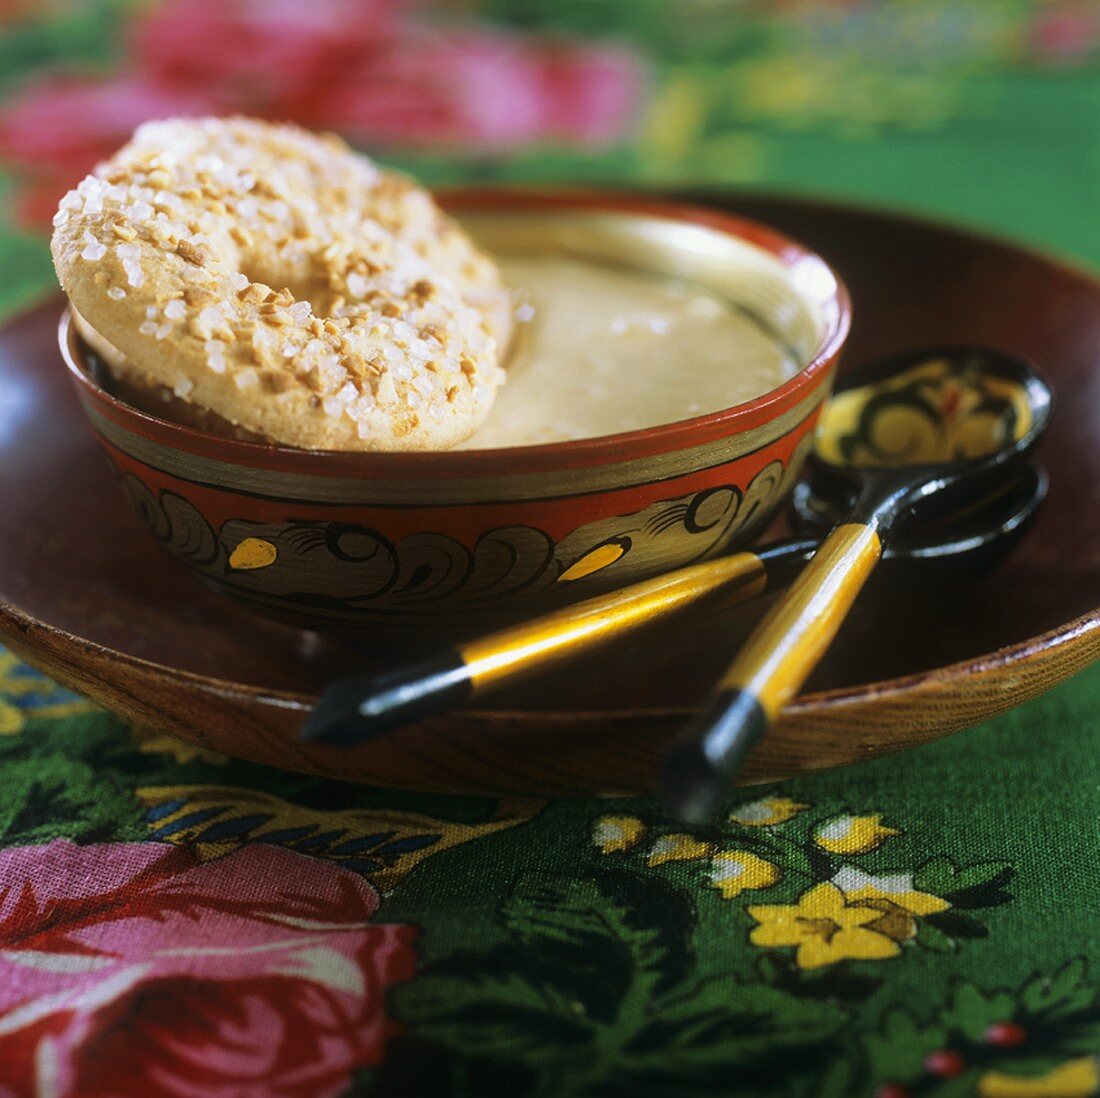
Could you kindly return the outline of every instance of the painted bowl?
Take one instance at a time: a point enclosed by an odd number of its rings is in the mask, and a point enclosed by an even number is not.
[[[307,451],[227,439],[151,416],[118,399],[66,315],[60,325],[60,347],[82,405],[142,521],[168,550],[221,591],[309,628],[475,631],[716,555],[748,540],[767,522],[799,473],[848,332],[851,305],[842,283],[824,260],[771,228],[715,211],[604,193],[574,195],[492,190],[453,193],[445,204],[488,249],[521,254],[551,250],[632,267],[731,293],[798,348],[805,367],[790,380],[759,398],[714,413],[637,431],[575,441],[499,449],[402,454]]]

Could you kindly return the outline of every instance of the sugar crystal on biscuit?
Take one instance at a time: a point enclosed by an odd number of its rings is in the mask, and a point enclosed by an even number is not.
[[[244,390],[252,388],[256,386],[258,382],[258,373],[256,369],[252,367],[245,367],[238,370],[233,376],[233,381],[238,390]]]
[[[106,255],[107,247],[100,242],[86,229],[83,234],[83,239],[85,243],[85,247],[80,254],[82,259],[93,261],[98,261]]]

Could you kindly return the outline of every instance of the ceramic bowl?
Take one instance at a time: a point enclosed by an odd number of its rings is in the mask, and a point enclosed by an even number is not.
[[[474,630],[603,591],[714,555],[746,541],[765,524],[798,475],[850,325],[847,291],[825,261],[775,230],[725,213],[612,194],[569,195],[494,190],[452,194],[445,204],[489,250],[521,252],[559,251],[690,280],[728,294],[778,328],[800,352],[806,367],[780,387],[752,401],[699,417],[638,431],[576,441],[502,449],[400,454],[305,451],[226,439],[151,416],[115,398],[66,315],[60,325],[60,347],[83,407],[141,519],[163,545],[221,591],[312,628]]]

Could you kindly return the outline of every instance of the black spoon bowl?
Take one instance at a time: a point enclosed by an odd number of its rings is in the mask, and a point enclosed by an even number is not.
[[[936,518],[909,515],[907,521],[900,522],[893,536],[884,547],[883,560],[890,575],[910,579],[915,571],[922,584],[941,576],[961,580],[987,573],[1010,554],[1025,533],[1048,492],[1050,480],[1042,467],[1029,461],[1012,470],[987,493],[960,502],[957,508]],[[844,506],[834,497],[823,495],[811,478],[796,485],[789,505],[794,528],[814,534],[813,551],[819,548],[826,534],[842,521],[853,501]]]

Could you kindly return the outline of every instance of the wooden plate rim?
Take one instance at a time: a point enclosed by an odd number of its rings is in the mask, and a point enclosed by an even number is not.
[[[901,677],[801,695],[784,711],[792,715],[811,716],[816,712],[866,704],[921,692],[929,686],[948,686],[980,674],[1003,671],[1037,656],[1053,654],[1075,643],[1084,643],[1089,634],[1100,629],[1100,606],[1063,625],[1032,638],[966,660]],[[122,665],[224,698],[232,698],[306,712],[313,706],[317,696],[230,682],[174,668],[112,649],[43,622],[5,602],[0,602],[0,629],[6,637],[28,637],[33,632],[46,634],[57,647],[80,651],[92,661],[102,661],[113,666]],[[690,707],[658,707],[639,709],[618,709],[606,712],[594,710],[504,710],[464,709],[463,714],[468,720],[508,722],[525,719],[536,713],[540,718],[561,721],[596,719],[609,721],[691,717],[697,710]],[[1100,653],[1100,631],[1096,646]]]

